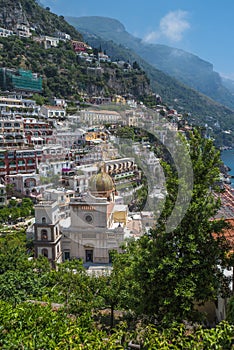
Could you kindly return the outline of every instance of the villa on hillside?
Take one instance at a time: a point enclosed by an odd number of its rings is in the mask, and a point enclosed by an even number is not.
[[[63,107],[57,106],[43,105],[41,108],[40,112],[41,116],[42,116],[46,118],[64,118],[66,115],[66,111]]]

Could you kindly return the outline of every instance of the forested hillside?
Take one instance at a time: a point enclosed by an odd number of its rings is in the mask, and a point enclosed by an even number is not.
[[[53,96],[61,97],[79,101],[83,95],[111,97],[114,93],[122,95],[131,94],[137,99],[151,93],[148,79],[142,70],[136,70],[132,69],[127,71],[108,62],[103,62],[99,64],[95,58],[97,58],[98,50],[89,50],[89,54],[95,52],[94,59],[89,62],[79,59],[72,46],[72,40],[83,40],[81,34],[73,27],[65,21],[63,16],[58,16],[50,12],[49,8],[43,8],[35,0],[25,0],[12,2],[7,0],[0,0],[1,9],[0,20],[0,26],[7,29],[17,32],[17,28],[22,25],[30,29],[31,35],[29,38],[15,35],[4,38],[0,38],[1,47],[0,56],[0,67],[5,68],[20,68],[37,73],[43,78],[43,96],[46,98]],[[71,39],[66,41],[61,39],[57,47],[45,48],[42,42],[34,39],[44,36],[49,36],[56,37],[60,31],[69,35]]]

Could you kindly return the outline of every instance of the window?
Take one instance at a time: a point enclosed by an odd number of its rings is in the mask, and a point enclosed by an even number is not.
[[[14,152],[8,152],[8,158],[14,158]]]
[[[44,248],[41,250],[41,254],[46,257],[48,258],[48,249]]]
[[[64,260],[70,260],[70,251],[65,251],[64,254]]]
[[[42,217],[42,222],[43,224],[46,223],[46,218],[44,217]]]
[[[93,262],[93,250],[85,250],[86,260],[86,262]]]
[[[42,229],[44,230],[41,230],[41,240],[48,240],[48,233],[46,229]]]
[[[4,127],[11,127],[13,125],[10,123],[4,123]]]
[[[25,161],[23,160],[19,160],[18,162],[18,166],[24,166],[25,165]]]
[[[85,221],[89,224],[91,224],[93,221],[93,217],[92,216],[88,214],[88,215],[85,216]]]

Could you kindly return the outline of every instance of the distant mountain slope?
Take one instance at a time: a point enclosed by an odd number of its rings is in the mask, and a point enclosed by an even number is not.
[[[222,83],[233,95],[234,97],[234,80],[222,77]]]
[[[222,80],[219,74],[213,71],[213,65],[210,63],[203,60],[197,56],[179,49],[172,48],[165,45],[153,44],[148,44],[128,33],[123,25],[117,20],[109,18],[93,16],[94,17],[66,17],[66,20],[75,27],[82,32],[94,33],[102,38],[106,40],[111,40],[128,48],[133,50],[147,62],[156,68],[173,77],[181,82],[202,93],[222,104],[234,109],[234,97],[230,91],[223,85]]]
[[[191,113],[193,118],[192,122],[196,124],[207,125],[213,128],[214,124],[218,121],[216,125],[220,125],[220,129],[215,131],[219,133],[222,129],[226,130],[229,129],[234,130],[234,112],[230,109],[221,105],[208,97],[190,88],[171,77],[153,67],[145,61],[133,51],[125,48],[124,46],[116,44],[112,41],[106,41],[95,35],[87,33],[87,31],[82,33],[86,41],[93,47],[102,47],[113,60],[122,60],[132,62],[137,61],[150,79],[152,88],[154,92],[162,96],[163,102],[183,113]]]

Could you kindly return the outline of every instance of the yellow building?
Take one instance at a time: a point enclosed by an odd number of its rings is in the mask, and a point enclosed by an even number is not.
[[[103,141],[107,141],[108,135],[103,131],[90,131],[85,134],[85,140],[89,142],[94,141],[98,141],[98,140],[102,142]]]
[[[123,96],[119,95],[115,95],[112,99],[112,103],[113,102],[117,104],[121,104],[124,105],[126,104],[126,100]]]

